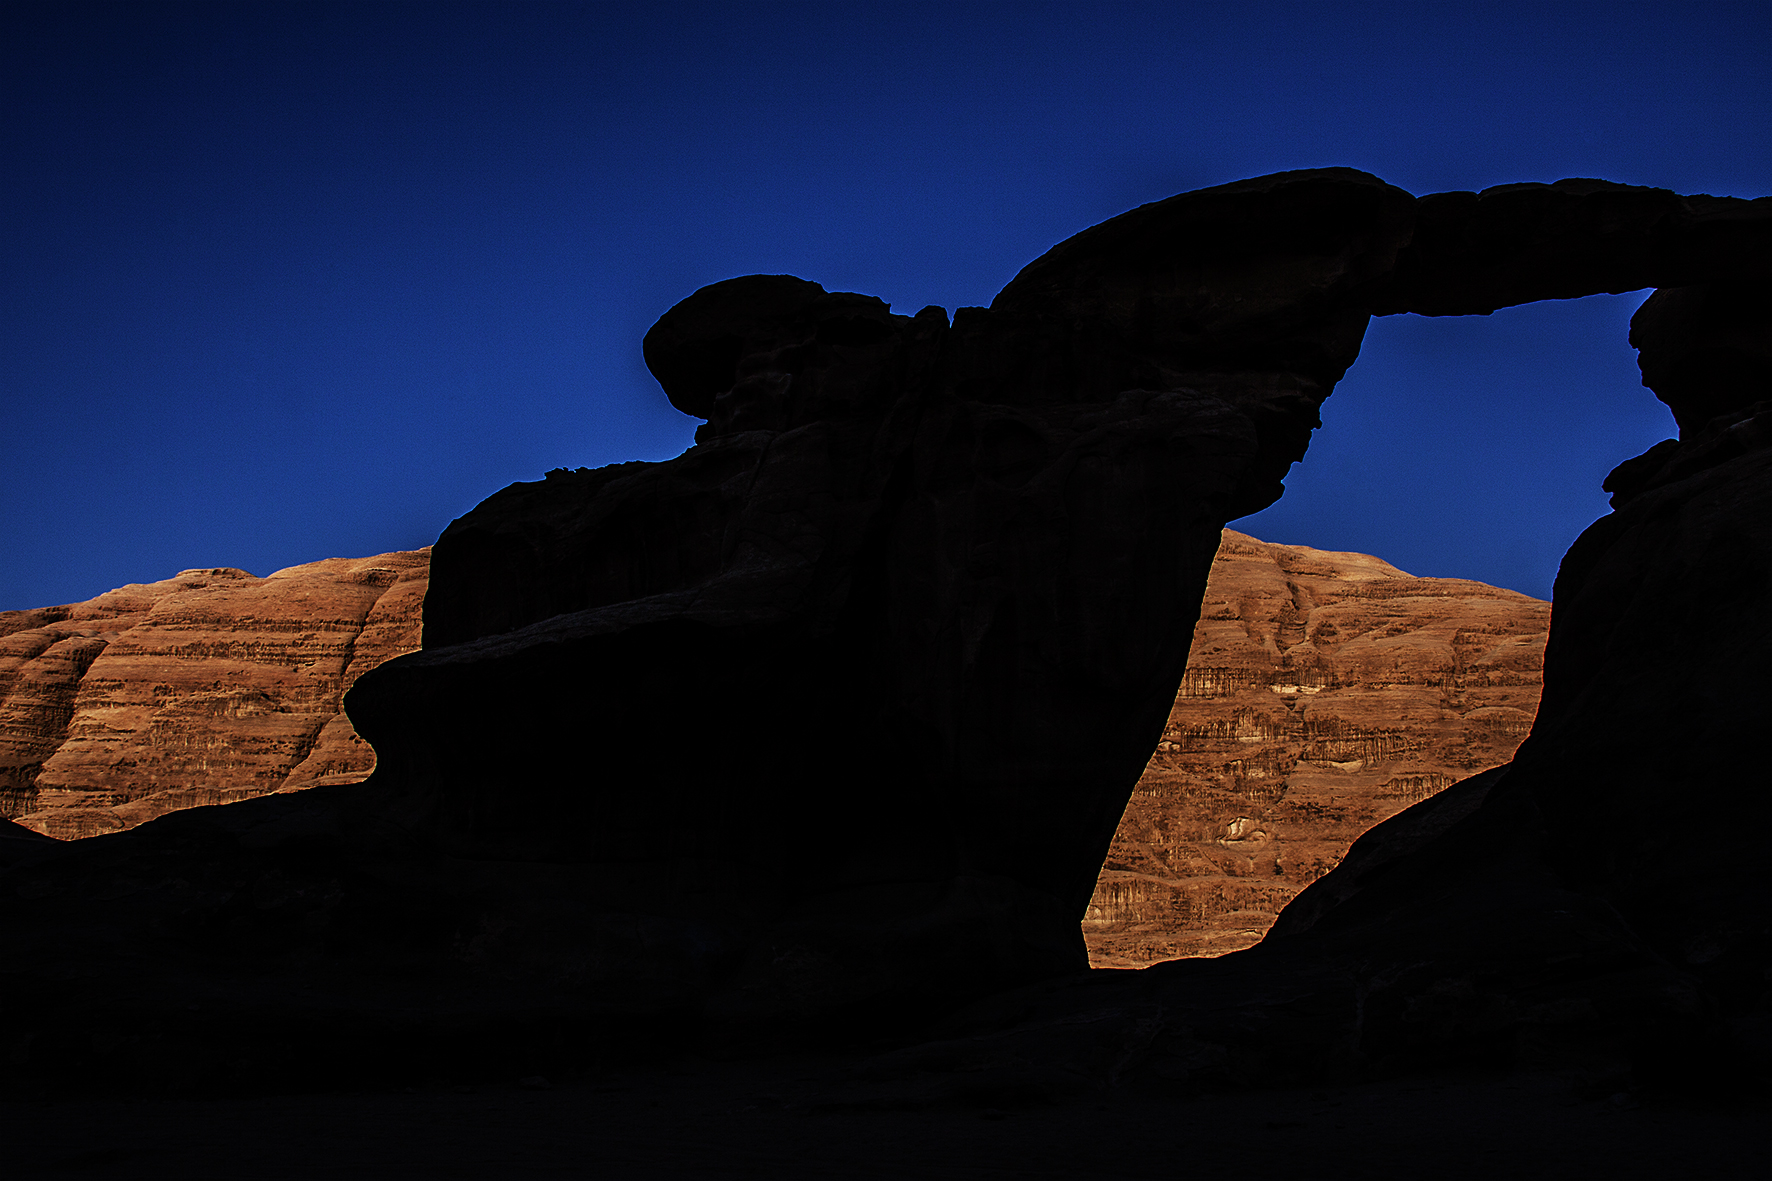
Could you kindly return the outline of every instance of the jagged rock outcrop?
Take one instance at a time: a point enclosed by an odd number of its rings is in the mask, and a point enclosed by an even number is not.
[[[694,294],[648,334],[647,357],[672,400],[709,418],[685,456],[512,486],[450,527],[434,548],[424,647],[359,679],[348,710],[380,759],[370,783],[189,810],[128,832],[23,855],[0,882],[35,905],[6,917],[9,1062],[17,1073],[279,1077],[343,1058],[417,1070],[440,1054],[485,1061],[617,1037],[710,1039],[744,1029],[876,1036],[995,989],[1057,976],[1070,982],[1002,1002],[1065,1034],[1027,1047],[1038,1058],[1081,1046],[1115,1078],[1133,1072],[1258,1081],[1378,1062],[1441,1062],[1474,1048],[1620,1043],[1666,1048],[1750,1011],[1765,960],[1756,729],[1767,512],[1759,419],[1695,431],[1619,484],[1620,510],[1585,535],[1563,567],[1536,729],[1508,769],[1461,783],[1385,823],[1297,899],[1256,949],[1131,973],[1086,974],[1078,924],[1125,801],[1167,722],[1223,522],[1272,502],[1373,312],[1458,312],[1626,286],[1750,280],[1771,272],[1772,206],[1580,182],[1418,200],[1364,173],[1332,169],[1262,178],[1147,205],[1055,247],[984,308],[896,317],[883,302],[776,277],[729,280]],[[96,1011],[142,1034],[73,1045],[56,1031]],[[1670,826],[1666,784],[1728,817]]]
[[[237,569],[193,569],[161,582],[125,586],[83,603],[0,614],[0,815],[59,839],[123,830],[178,808],[229,802],[326,783],[359,783],[375,765],[373,751],[357,737],[341,707],[343,693],[370,667],[417,646],[428,550],[307,563],[258,578]]]
[[[1509,760],[1531,726],[1538,702],[1549,603],[1468,580],[1414,577],[1374,557],[1268,543],[1227,530],[1209,577],[1185,677],[1156,750],[1132,794],[1083,921],[1092,966],[1137,967],[1166,958],[1227,953],[1257,943],[1292,897],[1334,867],[1363,831],[1460,780]]]

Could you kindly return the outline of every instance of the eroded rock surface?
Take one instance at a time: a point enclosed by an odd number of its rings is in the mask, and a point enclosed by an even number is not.
[[[178,808],[231,802],[326,783],[359,783],[374,767],[374,751],[355,734],[341,707],[342,695],[364,671],[418,644],[428,550],[307,563],[258,578],[237,569],[193,569],[161,582],[126,586],[79,604],[0,614],[0,811],[20,825],[59,839],[123,830]]]
[[[1157,748],[1132,794],[1083,921],[1092,966],[1133,967],[1180,956],[1218,955],[1256,944],[1294,895],[1337,865],[1365,830],[1460,780],[1509,760],[1529,730],[1537,708],[1549,603],[1468,580],[1414,577],[1375,557],[1267,543],[1227,529],[1209,577],[1185,676]]]

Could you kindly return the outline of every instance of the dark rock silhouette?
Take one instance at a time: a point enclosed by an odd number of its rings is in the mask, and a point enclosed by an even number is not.
[[[1213,961],[1177,961],[1134,973],[1079,976],[995,1000],[974,1013],[967,1038],[908,1050],[827,1085],[878,1096],[946,1088],[948,1094],[1019,1087],[1043,1094],[1134,1075],[1201,1085],[1333,1079],[1429,1066],[1550,1067],[1584,1075],[1591,1085],[1734,1089],[1763,1080],[1772,1058],[1765,984],[1772,961],[1772,890],[1762,873],[1764,837],[1772,820],[1757,737],[1766,701],[1758,670],[1767,648],[1761,621],[1772,568],[1772,401],[1729,412],[1658,455],[1657,469],[1573,545],[1557,579],[1541,706],[1532,732],[1511,763],[1467,780],[1369,830],[1338,868],[1299,894],[1259,946]],[[981,1075],[956,1064],[984,1060],[998,1065]]]
[[[973,1015],[1036,1073],[1257,1081],[1363,1062],[1433,1062],[1549,1029],[1548,1042],[1670,1045],[1739,1013],[1764,962],[1764,889],[1670,830],[1657,784],[1682,774],[1634,677],[1690,678],[1681,721],[1715,736],[1687,782],[1725,791],[1726,854],[1749,866],[1762,820],[1739,790],[1755,689],[1712,677],[1712,660],[1735,660],[1764,590],[1759,417],[1705,427],[1625,474],[1630,499],[1580,541],[1564,565],[1539,724],[1511,767],[1382,825],[1250,952],[1127,975],[1084,975],[1078,922],[1117,819],[1170,710],[1221,525],[1273,502],[1374,312],[1460,313],[1606,290],[1748,280],[1771,270],[1772,205],[1578,181],[1416,199],[1366,174],[1336,168],[1278,175],[1169,198],[1082,232],[1031,264],[986,308],[895,316],[883,302],[779,275],[727,280],[689,296],[647,334],[646,359],[676,406],[708,419],[685,456],[512,485],[451,526],[434,547],[423,649],[366,674],[346,705],[380,760],[370,784],[180,813],[124,834],[28,854],[4,879],[32,908],[7,918],[16,1070],[272,1073],[340,1054],[413,1065],[434,1055],[544,1056],[597,1039],[820,1030],[857,1037],[910,1028],[971,998],[1046,979]],[[97,1011],[131,1034],[71,1044],[56,1031]],[[1675,394],[1677,406],[1736,412],[1752,397]],[[938,1047],[904,1060],[925,1074],[954,1058]],[[1636,672],[1611,669],[1627,633]],[[103,963],[139,964],[126,989]],[[1684,636],[1670,616],[1717,634]]]
[[[1638,348],[1644,383],[1669,405],[1684,434],[1741,405],[1772,397],[1772,295],[1762,281],[1739,281],[1657,290],[1632,318],[1631,343]]]
[[[24,858],[55,840],[9,820],[0,819],[0,867],[10,865],[15,858]]]

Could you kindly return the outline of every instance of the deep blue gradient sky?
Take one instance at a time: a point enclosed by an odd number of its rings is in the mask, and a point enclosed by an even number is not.
[[[901,311],[986,303],[1023,265],[1062,238],[1126,209],[1180,191],[1285,169],[1350,164],[1418,193],[1581,175],[1742,197],[1772,193],[1772,5],[1752,4],[918,3],[276,3],[83,5],[61,1],[0,9],[0,300],[0,608],[59,604],[195,566],[236,565],[260,574],[297,562],[420,546],[489,493],[552,468],[670,457],[688,446],[695,423],[670,407],[641,363],[639,338],[666,308],[701,285],[740,273],[785,272],[884,298]],[[1625,328],[1640,295],[1515,308],[1486,318],[1377,320],[1281,504],[1236,526],[1273,540],[1376,553],[1415,573],[1469,576],[1547,597],[1561,551],[1606,506],[1597,484],[1610,467],[1673,432],[1668,415],[1639,384]]]

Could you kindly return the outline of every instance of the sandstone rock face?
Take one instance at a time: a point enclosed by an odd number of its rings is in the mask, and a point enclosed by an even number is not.
[[[356,736],[340,706],[343,694],[367,669],[417,645],[428,550],[308,563],[258,578],[236,569],[189,570],[162,582],[126,586],[81,604],[0,614],[0,811],[21,825],[58,839],[123,830],[178,808],[229,802],[326,783],[359,783],[374,767],[374,752]]]
[[[1510,758],[1535,712],[1548,603],[1462,580],[1414,578],[1374,557],[1268,544],[1227,529],[1213,563],[1184,678],[1163,735],[1122,817],[1083,922],[1091,965],[1125,967],[1181,956],[1222,954],[1257,942],[1289,898],[1334,866],[1364,830],[1459,779]],[[113,831],[178,807],[250,798],[283,771],[274,791],[361,782],[373,767],[373,753],[339,709],[312,732],[314,711],[275,714],[300,735],[294,743],[265,747],[234,720],[264,716],[224,705],[221,725],[167,697],[174,678],[238,672],[242,653],[258,665],[316,657],[322,673],[334,667],[340,642],[351,647],[342,685],[417,644],[428,569],[425,551],[309,564],[257,579],[238,571],[188,571],[164,583],[133,586],[86,604],[8,616],[17,625],[61,614],[113,630],[54,641],[38,658],[11,670],[19,696],[0,695],[14,752],[46,748],[54,727],[25,730],[26,711],[56,700],[39,685],[62,681],[64,704],[80,701],[81,668],[63,653],[130,651],[136,673],[157,652],[164,665],[153,685],[161,711],[150,723],[162,751],[183,720],[213,745],[180,791],[142,791],[140,762],[92,758],[95,732],[123,751],[139,740],[100,730],[96,710],[117,710],[116,696],[89,695],[63,729],[64,741],[36,766],[64,796],[12,794],[39,806],[19,813],[33,829],[63,838]],[[108,615],[132,595],[158,605],[174,595],[198,596],[214,630],[199,633],[211,659],[193,661],[188,634],[174,647],[147,646],[139,628],[177,629],[190,613]],[[265,635],[302,622],[310,608],[320,612],[300,649],[266,649]],[[225,699],[290,704],[294,695],[254,681]],[[23,651],[70,628],[60,620],[11,633]],[[364,596],[380,589],[353,639],[347,626]],[[107,657],[97,674],[114,679],[124,666]],[[109,793],[127,802],[101,809],[90,802]],[[34,768],[22,762],[9,771],[21,780]],[[331,656],[313,641],[331,635]],[[221,643],[216,632],[244,629]]]
[[[1371,556],[1270,544],[1227,530],[1211,570],[1182,685],[1156,751],[1134,789],[1082,924],[1093,966],[1133,967],[1180,956],[1218,955],[1255,944],[1294,895],[1337,865],[1354,840],[1374,825],[1457,781],[1509,760],[1529,730],[1537,706],[1550,604],[1517,593],[1458,579],[1416,578]]]
[[[1334,866],[1364,830],[1459,779],[1507,760],[1531,724],[1549,604],[1460,579],[1416,579],[1374,557],[1268,544],[1227,529],[1213,563],[1184,678],[1165,730],[1120,822],[1082,925],[1092,966],[1138,966],[1179,956],[1223,954],[1256,943],[1291,896]],[[37,763],[36,796],[12,788],[11,804],[32,829],[67,839],[116,830],[179,807],[251,798],[284,771],[274,791],[361,782],[374,767],[373,753],[338,709],[313,733],[314,711],[278,711],[276,721],[295,728],[296,741],[269,746],[239,725],[241,698],[286,706],[296,699],[286,685],[232,684],[218,724],[168,693],[176,678],[238,672],[244,653],[258,666],[298,659],[333,676],[340,642],[351,648],[343,688],[369,669],[417,647],[428,569],[427,550],[301,565],[260,580],[234,570],[187,571],[164,583],[133,586],[70,608],[11,613],[8,623],[35,623],[64,612],[99,635],[68,635],[68,618],[10,633],[21,652],[60,634],[38,657],[10,669],[17,695],[0,695],[12,752],[48,749],[54,725],[24,726],[28,711],[54,709],[56,683],[69,713],[62,744]],[[155,746],[163,752],[183,729],[200,732],[210,752],[177,791],[154,790],[135,757],[101,761],[91,751],[101,740],[132,754],[140,738],[100,729],[99,716],[114,728],[122,689],[80,698],[81,652],[103,657],[95,675],[121,681],[157,656]],[[188,633],[173,647],[149,645],[140,629],[176,630],[189,621],[191,596],[197,596],[213,629],[198,633],[210,659],[194,661]],[[266,633],[287,630],[318,609],[300,649],[267,649]],[[187,596],[177,613],[103,615],[145,598],[157,606],[176,594]],[[379,589],[354,638],[348,628],[363,598]],[[34,770],[24,761],[8,769],[20,781]],[[126,803],[100,808],[92,800],[121,795]],[[218,644],[217,631],[244,629]]]
[[[357,681],[348,709],[380,760],[371,781],[183,811],[128,832],[14,852],[0,888],[34,905],[5,912],[0,987],[13,1076],[160,1078],[169,1064],[213,1081],[353,1058],[383,1064],[603,1045],[613,1037],[878,1036],[1007,987],[993,1030],[1032,1014],[1028,1046],[972,1044],[947,1062],[1090,1061],[1089,1073],[1243,1082],[1502,1055],[1620,1052],[1633,1063],[1764,1011],[1767,796],[1758,787],[1771,498],[1763,414],[1726,395],[1704,404],[1724,415],[1638,461],[1613,483],[1618,507],[1565,560],[1535,730],[1506,768],[1460,782],[1380,825],[1289,905],[1267,940],[1245,952],[1088,974],[1079,926],[1121,813],[1171,713],[1222,525],[1272,502],[1373,312],[1460,312],[1624,287],[1764,280],[1772,271],[1772,202],[1720,201],[1583,181],[1416,199],[1364,173],[1335,169],[1281,175],[1171,198],[1112,220],[1037,259],[986,308],[896,316],[880,301],[768,275],[728,281],[693,295],[648,333],[647,359],[674,403],[709,417],[685,456],[512,486],[451,526],[435,547],[422,651],[391,659]],[[41,715],[90,651],[71,644],[44,666]],[[94,1012],[141,1034],[64,1037]]]

